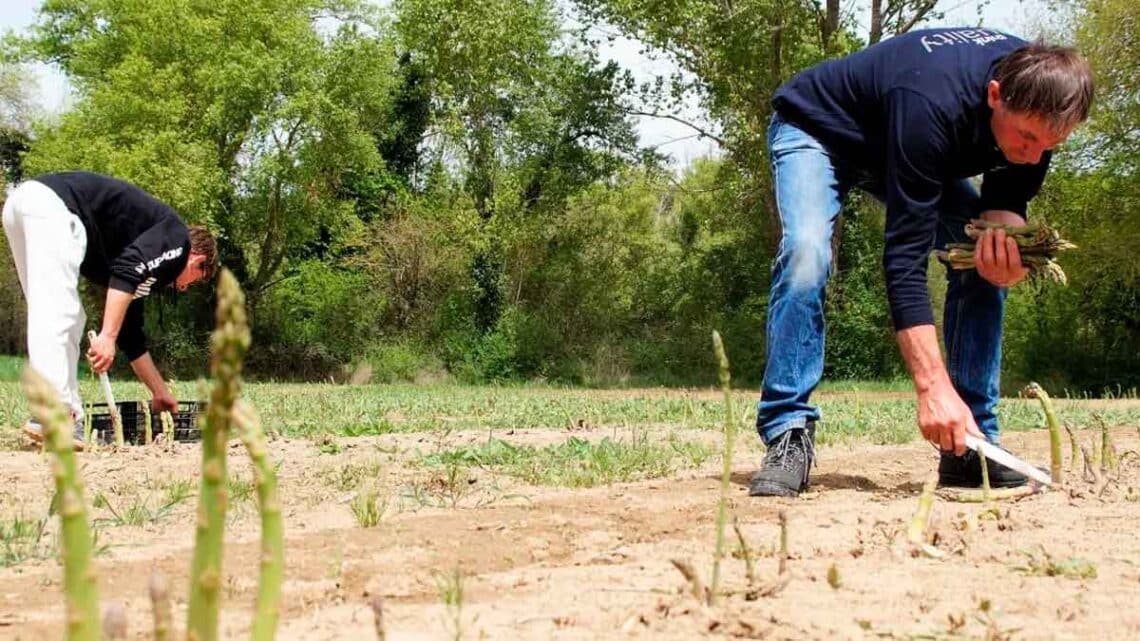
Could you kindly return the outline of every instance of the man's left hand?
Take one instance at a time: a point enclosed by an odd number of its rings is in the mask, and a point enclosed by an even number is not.
[[[1015,240],[1007,235],[1003,229],[988,229],[977,239],[974,254],[976,271],[984,278],[996,286],[1006,288],[1011,287],[1024,280],[1029,270],[1022,264],[1019,249]],[[996,216],[999,212],[986,212],[982,219],[1009,225],[1025,225],[1024,219],[1011,212],[1000,212],[1006,216]]]

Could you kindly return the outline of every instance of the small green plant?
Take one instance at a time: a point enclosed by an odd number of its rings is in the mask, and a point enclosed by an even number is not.
[[[421,457],[421,463],[428,466],[453,465],[492,468],[533,484],[566,487],[587,487],[667,476],[680,467],[696,467],[712,456],[712,448],[700,443],[682,441],[672,434],[664,444],[652,442],[645,431],[636,431],[630,440],[616,440],[608,436],[596,442],[574,436],[559,444],[538,448],[516,445],[493,437],[479,446],[467,446]]]
[[[176,505],[190,498],[194,495],[194,486],[192,481],[188,479],[176,479],[165,486],[164,491],[164,504]]]
[[[1058,560],[1042,546],[1037,551],[1023,551],[1022,553],[1026,558],[1025,564],[1014,566],[1014,570],[1029,576],[1061,577],[1078,580],[1093,579],[1097,577],[1097,567],[1092,561],[1079,557],[1074,557]]]
[[[366,480],[376,480],[379,476],[382,468],[380,461],[369,461],[364,463],[350,463],[342,465],[336,465],[322,470],[319,474],[324,483],[331,485],[341,492],[356,491]]]
[[[372,528],[379,524],[387,510],[388,504],[387,496],[382,497],[375,489],[367,489],[358,493],[351,503],[351,510],[358,524],[364,528]]]
[[[104,523],[114,526],[138,526],[155,520],[155,516],[147,506],[144,498],[137,497],[124,509],[116,509],[104,493],[97,493],[92,501],[92,507],[96,509],[107,509],[112,516],[108,519],[95,519],[93,523]]]
[[[837,590],[842,586],[842,580],[837,565],[833,562],[829,567],[827,573],[827,582],[832,589]]]
[[[105,509],[111,514],[111,518],[101,518],[93,520],[95,525],[101,524],[115,526],[139,526],[149,523],[157,522],[168,516],[178,505],[192,496],[188,491],[180,488],[173,491],[168,489],[165,496],[166,501],[155,509],[150,508],[146,497],[134,496],[132,501],[124,509],[118,509],[104,493],[97,493],[92,501],[92,507],[98,509]]]
[[[235,476],[230,476],[227,480],[227,488],[231,505],[239,505],[251,501],[255,495],[255,485],[252,479]]]
[[[326,437],[320,440],[318,446],[318,450],[321,454],[332,455],[339,454],[343,448],[333,439]]]
[[[440,600],[443,604],[445,613],[444,624],[450,638],[454,641],[460,641],[464,636],[464,626],[463,613],[466,577],[458,566],[448,573],[438,573],[434,576]]]
[[[45,529],[49,518],[37,519],[29,519],[18,516],[8,519],[0,520],[0,568],[8,567],[20,564],[27,560],[45,558],[53,554],[54,550],[50,545],[50,541],[45,541]]]
[[[997,621],[995,614],[995,610],[992,603],[989,599],[980,599],[978,607],[978,612],[974,618],[985,627],[985,632],[983,637],[984,641],[1011,641],[1018,630],[1017,628],[1002,628]]]

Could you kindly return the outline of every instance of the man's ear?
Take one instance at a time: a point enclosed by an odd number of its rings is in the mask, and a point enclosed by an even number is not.
[[[1001,103],[1001,92],[1000,83],[995,80],[990,80],[987,86],[987,103],[991,110],[997,110],[997,109]]]

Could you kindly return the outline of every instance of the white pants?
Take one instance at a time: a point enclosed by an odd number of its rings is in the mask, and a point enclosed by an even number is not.
[[[71,408],[76,419],[82,418],[83,411],[78,389],[77,372],[80,344],[86,320],[78,289],[79,269],[86,253],[87,241],[86,231],[78,217],[71,213],[53,190],[36,181],[27,181],[10,191],[3,209],[3,224],[27,304],[27,340],[30,366],[51,383],[65,405]]]

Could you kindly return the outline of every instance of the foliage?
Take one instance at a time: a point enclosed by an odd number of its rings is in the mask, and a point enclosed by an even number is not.
[[[1097,76],[1097,99],[1091,121],[1064,148],[1031,213],[1038,213],[1065,232],[1081,248],[1062,262],[1071,280],[1068,288],[1022,288],[1013,298],[1010,330],[1012,361],[1006,365],[1018,384],[1035,378],[1051,388],[1063,387],[1100,393],[1109,388],[1137,386],[1140,378],[1140,268],[1133,259],[1135,231],[1140,223],[1140,185],[1136,160],[1140,154],[1140,104],[1136,99],[1136,73],[1140,71],[1140,48],[1136,39],[1140,10],[1135,3],[1119,0],[1091,0],[1070,4],[1069,12],[1062,14],[1080,49],[1087,55]]]
[[[381,6],[356,0],[48,0],[30,31],[6,39],[0,82],[0,159],[10,179],[60,168],[87,168],[131,179],[220,235],[223,259],[248,293],[255,342],[250,375],[276,379],[379,381],[560,381],[594,386],[713,383],[705,342],[715,328],[733,354],[737,385],[755,387],[764,367],[764,326],[771,262],[780,236],[764,142],[773,90],[801,68],[939,18],[939,0],[862,3],[794,0],[630,0],[520,1],[400,0]],[[1127,0],[1055,0],[1066,9],[1057,19],[1093,61],[1101,91],[1093,121],[1056,155],[1054,170],[1032,208],[1080,246],[1080,259],[1062,257],[1070,288],[1018,286],[1010,294],[1004,361],[1007,392],[1032,378],[1057,390],[1140,385],[1140,272],[1130,257],[1138,207],[1135,9]],[[879,204],[854,196],[842,211],[827,302],[827,378],[898,378],[902,373],[887,314],[881,265],[883,213]],[[204,364],[213,292],[205,288],[148,302],[147,332],[164,374],[197,373]],[[672,171],[638,142],[633,116],[678,118],[681,104],[697,104],[706,115],[693,131],[720,144],[725,153]],[[54,121],[37,119],[22,61],[58,64],[76,91],[74,107]],[[668,58],[680,72],[644,82],[598,54],[599,38],[634,37],[650,56]],[[0,271],[3,317],[0,352],[23,350],[21,296],[7,261]],[[930,275],[937,313],[944,280],[939,266]],[[87,292],[90,311],[100,293]]]

